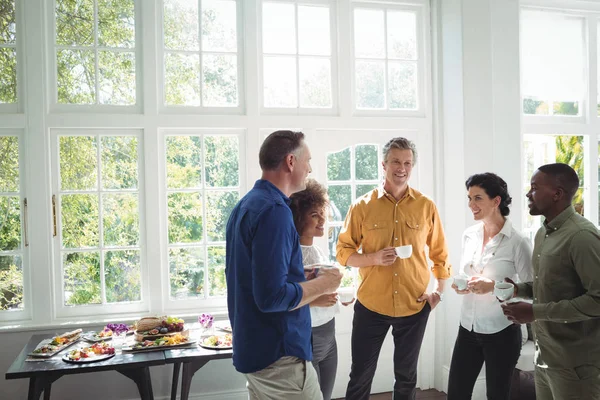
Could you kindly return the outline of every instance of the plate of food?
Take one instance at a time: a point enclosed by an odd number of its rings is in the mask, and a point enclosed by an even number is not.
[[[219,322],[215,323],[215,328],[228,333],[232,333],[232,328],[228,321],[222,321],[224,322]]]
[[[168,317],[147,317],[143,318],[137,322],[137,329],[135,332],[135,340],[139,342],[146,340],[152,340],[161,338],[167,336],[174,336],[178,334],[185,336],[189,336],[189,331],[184,329],[184,320],[176,317],[166,316]]]
[[[62,358],[63,361],[71,363],[89,363],[101,361],[114,357],[115,353],[115,349],[104,342],[102,343],[96,343],[88,347],[72,350],[65,354]]]
[[[82,329],[77,329],[54,337],[50,339],[45,339],[40,342],[32,352],[27,355],[35,357],[49,358],[78,341],[81,335]]]
[[[188,336],[185,336],[180,333],[176,333],[175,335],[167,336],[163,336],[154,340],[145,340],[134,344],[130,346],[124,346],[121,351],[128,352],[135,352],[146,351],[161,350],[189,346],[195,343],[195,340],[190,339]]]
[[[205,338],[201,341],[199,345],[204,348],[221,350],[226,349],[232,349],[232,334],[226,334],[224,335],[215,335],[209,336]]]
[[[125,324],[117,323],[119,324],[107,324],[102,330],[97,332],[95,331],[86,332],[83,336],[83,339],[89,342],[99,342],[104,341],[111,340],[114,332],[122,332],[126,331],[128,336],[129,335],[134,333],[133,326],[129,326]]]

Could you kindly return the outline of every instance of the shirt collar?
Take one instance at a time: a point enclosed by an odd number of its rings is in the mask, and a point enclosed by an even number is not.
[[[396,199],[384,189],[384,185],[380,184],[378,188],[378,194],[377,198],[379,199],[387,195],[392,199]],[[409,185],[403,198],[407,196],[409,196],[414,199],[416,199],[416,197],[414,193],[414,191]],[[395,201],[398,201],[402,199],[399,199]]]
[[[272,183],[269,180],[260,179],[255,182],[254,188],[268,191],[272,195],[276,198],[281,198],[285,203],[289,205],[291,200],[288,196],[287,196]]]
[[[571,205],[564,210],[557,216],[551,221],[549,223],[544,219],[544,226],[547,231],[555,231],[559,229],[564,223],[576,213],[574,207]]]
[[[475,225],[471,228],[468,228],[465,234],[467,237],[472,238],[479,237],[483,236],[483,232],[484,226],[483,222],[478,223],[480,224]],[[509,218],[505,218],[505,222],[502,228],[499,232],[499,234],[502,234],[508,238],[510,238],[512,234],[512,223]]]

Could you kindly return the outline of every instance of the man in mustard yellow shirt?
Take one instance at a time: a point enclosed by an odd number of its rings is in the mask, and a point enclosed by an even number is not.
[[[385,180],[382,187],[377,188],[359,198],[350,208],[337,243],[337,259],[340,264],[359,268],[362,282],[358,290],[358,300],[355,304],[351,344],[352,352],[352,365],[346,395],[347,400],[365,400],[369,398],[372,382],[382,344],[391,325],[394,339],[394,400],[415,398],[418,357],[430,311],[441,301],[444,282],[450,275],[447,247],[442,226],[437,209],[433,201],[408,185],[412,169],[416,162],[417,154],[415,144],[404,138],[398,137],[389,141],[383,148]],[[437,280],[436,290],[426,294],[430,273],[424,247],[429,247],[429,257],[434,263],[432,271]],[[398,258],[394,247],[412,245],[412,254],[407,258]]]

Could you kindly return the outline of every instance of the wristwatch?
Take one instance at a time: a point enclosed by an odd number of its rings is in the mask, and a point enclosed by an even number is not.
[[[439,292],[440,291],[436,290],[431,293],[433,294],[437,294],[439,298],[440,302],[443,301],[443,293]]]

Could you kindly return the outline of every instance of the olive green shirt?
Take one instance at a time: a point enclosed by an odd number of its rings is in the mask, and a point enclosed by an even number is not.
[[[583,365],[591,365],[600,366],[600,235],[596,227],[589,221],[575,212],[574,207],[568,207],[549,223],[545,222],[536,234],[533,252],[534,281],[518,284],[518,297],[533,297],[533,310],[535,321],[533,325],[536,352],[535,357],[536,365],[554,368],[572,368]]]

